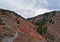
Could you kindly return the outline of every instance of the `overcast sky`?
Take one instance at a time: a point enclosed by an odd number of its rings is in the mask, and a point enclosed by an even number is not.
[[[6,9],[14,11],[20,15],[26,18],[32,17],[38,15],[38,14],[42,14],[46,12],[49,12],[55,10],[60,10],[60,0],[0,0],[0,8]]]

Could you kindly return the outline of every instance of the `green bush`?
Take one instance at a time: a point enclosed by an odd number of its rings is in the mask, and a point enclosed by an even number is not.
[[[4,24],[2,19],[0,19],[0,25],[5,25],[5,22]]]
[[[47,28],[45,20],[41,20],[36,23],[36,24],[38,27],[37,33],[38,32],[41,34],[45,34],[47,32]]]
[[[41,34],[46,34],[47,30],[47,27],[43,25],[41,26],[39,26],[37,31]]]
[[[0,25],[2,25],[2,19],[0,19]]]
[[[20,21],[16,19],[17,24],[20,24]]]
[[[20,24],[20,21],[17,21],[17,24]]]

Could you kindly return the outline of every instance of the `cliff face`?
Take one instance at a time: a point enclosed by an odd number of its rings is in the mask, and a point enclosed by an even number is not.
[[[43,27],[45,25],[47,27],[47,31],[45,35],[44,33],[43,35],[47,40],[47,42],[60,42],[60,11],[54,11],[52,12],[46,13],[42,15],[39,15],[35,17],[30,18],[26,19],[33,24],[38,26],[38,28],[35,28],[36,30],[37,31],[39,27],[39,25],[35,24],[39,22],[39,23],[43,23],[43,22],[40,21],[44,21],[45,22],[44,23]]]
[[[0,42],[46,42],[46,39],[35,31],[34,32],[34,28],[36,28],[36,26],[35,26],[22,17],[16,13],[15,12],[3,9],[0,9]]]

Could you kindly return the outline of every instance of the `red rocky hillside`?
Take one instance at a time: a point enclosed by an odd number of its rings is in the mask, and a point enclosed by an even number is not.
[[[39,29],[41,30],[41,28],[43,29],[44,28],[48,28],[45,30],[48,30],[44,32],[46,32],[44,35],[43,30],[42,32],[41,36],[42,35],[46,38],[47,42],[60,42],[60,11],[53,11],[51,12],[45,13],[41,15],[35,16],[37,17],[28,18],[27,20],[33,24],[39,27],[35,29],[38,29],[36,31],[40,33],[41,33],[41,31],[40,32]],[[40,23],[40,24],[39,25],[39,23]],[[41,25],[42,24],[44,25]]]
[[[38,27],[36,27],[36,26],[29,22],[25,19],[16,13],[15,12],[3,9],[0,9],[0,42],[46,42],[46,39],[33,29]],[[57,18],[58,18],[58,17],[57,16]],[[54,26],[55,26],[55,25],[54,24]],[[50,28],[50,27],[49,26],[49,28]],[[51,31],[52,31],[52,30],[51,29]]]

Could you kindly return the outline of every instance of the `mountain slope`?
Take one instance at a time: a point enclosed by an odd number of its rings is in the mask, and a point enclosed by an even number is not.
[[[52,11],[52,12],[49,12],[41,15],[39,15],[35,17],[29,18],[27,20],[33,24],[39,27],[38,28],[36,28],[37,30],[36,30],[37,32],[42,33],[43,36],[47,39],[47,42],[60,42],[60,11]],[[46,32],[43,29],[42,32],[41,32],[41,27],[42,29],[45,28],[47,30],[46,34],[43,33],[43,31]],[[45,28],[45,26],[47,27]],[[40,28],[40,31],[39,31]],[[44,25],[46,25],[44,26]],[[43,24],[43,25],[42,25]],[[46,28],[47,28],[47,29]]]
[[[16,13],[15,12],[3,9],[0,9],[0,42],[46,42],[46,39],[38,33],[35,31],[34,32],[34,28],[37,28],[35,26],[22,17]]]

